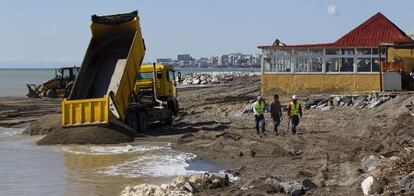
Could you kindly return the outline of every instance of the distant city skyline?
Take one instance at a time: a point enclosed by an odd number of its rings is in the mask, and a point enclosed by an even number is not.
[[[145,62],[153,62],[160,57],[173,57],[177,54],[183,54],[190,53],[193,57],[198,58],[205,56],[216,56],[237,51],[246,54],[260,53],[256,46],[272,44],[276,38],[287,44],[332,42],[377,12],[381,12],[408,34],[413,34],[414,28],[412,7],[414,7],[414,1],[408,0],[389,1],[385,0],[368,1],[352,0],[347,1],[335,0],[285,1],[264,0],[260,1],[236,0],[209,0],[202,1],[184,0],[176,1],[154,0],[110,0],[106,1],[96,0],[77,0],[67,1],[59,0],[27,1],[4,0],[0,2],[0,24],[3,28],[0,34],[0,68],[37,68],[79,64],[82,60],[91,36],[89,27],[90,23],[90,16],[94,14],[102,15],[129,12],[135,10],[139,11],[143,36],[147,47]]]
[[[225,54],[213,56],[206,56],[198,58],[194,58],[191,54],[177,54],[175,59],[173,58],[157,58],[155,63],[163,64],[167,64],[172,65],[176,67],[194,67],[205,68],[209,67],[218,68],[234,67],[249,68],[260,68],[261,62],[261,53],[253,54],[245,54],[238,52],[233,53]],[[150,61],[146,63],[151,63]]]

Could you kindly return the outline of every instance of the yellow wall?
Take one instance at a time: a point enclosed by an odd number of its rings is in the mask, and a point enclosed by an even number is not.
[[[400,57],[400,58],[403,62],[403,72],[408,73],[410,73],[414,67],[414,49],[402,49],[388,48],[387,53],[388,53],[387,58],[388,58],[387,61],[392,61],[392,59],[396,56]]]
[[[269,97],[276,93],[284,96],[295,94],[300,95],[323,94],[334,94],[357,93],[367,92],[380,91],[380,81],[379,74],[265,74],[262,75],[262,95]]]

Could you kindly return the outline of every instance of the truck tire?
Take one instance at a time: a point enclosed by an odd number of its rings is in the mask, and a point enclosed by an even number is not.
[[[165,125],[172,125],[173,119],[173,115],[171,111],[168,111],[168,113],[167,117],[164,122]]]
[[[47,96],[45,97],[53,98],[57,98],[57,93],[56,89],[49,89],[47,90],[45,95]]]
[[[148,118],[146,113],[144,112],[139,112],[138,115],[139,126],[139,130],[140,132],[144,132],[148,130]]]
[[[127,125],[132,129],[137,132],[139,131],[139,122],[136,114],[132,113],[133,112],[128,112],[126,117],[126,121],[125,119]]]

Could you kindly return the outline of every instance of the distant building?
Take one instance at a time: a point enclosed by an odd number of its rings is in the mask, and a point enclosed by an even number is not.
[[[333,43],[289,45],[282,45],[278,44],[267,46],[258,46],[262,51],[263,59],[261,63],[262,73],[262,92],[268,96],[275,93],[291,95],[292,94],[335,93],[345,93],[364,92],[381,91],[383,78],[380,69],[381,62],[386,61],[387,55],[387,50],[380,45],[384,43],[411,42],[413,40],[401,30],[381,13],[378,13]]]
[[[177,55],[177,60],[180,61],[189,61],[193,60],[193,59],[190,54],[179,54],[181,55]]]
[[[172,63],[172,59],[170,58],[158,58],[157,61],[158,64],[171,64]]]

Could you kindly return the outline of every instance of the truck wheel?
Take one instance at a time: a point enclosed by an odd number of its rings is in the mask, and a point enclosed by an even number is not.
[[[139,130],[140,132],[144,132],[148,130],[148,118],[146,113],[144,112],[139,112],[139,117],[138,115],[139,123]]]
[[[172,125],[173,119],[172,111],[171,113],[169,110],[168,114],[169,113],[167,117],[164,122],[165,125]]]
[[[126,124],[132,129],[137,132],[139,131],[139,122],[137,117],[134,113],[128,112],[126,118]]]
[[[56,89],[49,89],[47,90],[45,96],[46,94],[46,97],[52,98],[56,98],[57,97],[57,93]]]

